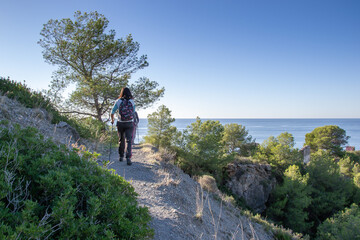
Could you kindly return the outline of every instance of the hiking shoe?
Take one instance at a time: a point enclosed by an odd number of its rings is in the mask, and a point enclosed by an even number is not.
[[[132,165],[131,159],[129,158],[127,158],[127,165],[130,165],[128,166]]]
[[[121,162],[125,160],[124,159],[123,157],[119,157],[119,161]]]

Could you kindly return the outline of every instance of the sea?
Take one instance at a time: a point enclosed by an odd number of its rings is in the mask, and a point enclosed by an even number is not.
[[[202,121],[211,120],[219,121],[222,124],[234,123],[243,125],[255,141],[256,142],[261,144],[265,140],[271,136],[275,137],[284,132],[292,133],[295,141],[295,147],[302,148],[305,142],[305,134],[314,130],[315,128],[327,125],[336,125],[345,130],[347,136],[350,136],[347,146],[354,146],[356,150],[360,150],[360,118],[349,118],[345,119],[201,119]],[[147,119],[140,119],[135,140],[135,144],[141,142],[147,133],[147,127],[148,123]],[[196,119],[176,119],[172,125],[181,131],[185,130],[190,124],[196,121]]]

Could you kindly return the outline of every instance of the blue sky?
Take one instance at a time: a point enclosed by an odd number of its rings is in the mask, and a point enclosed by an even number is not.
[[[140,42],[140,54],[147,54],[150,65],[132,76],[133,81],[145,75],[166,88],[165,95],[153,108],[140,111],[140,117],[145,117],[156,109],[159,104],[164,104],[172,110],[172,115],[177,118],[194,118],[198,116],[202,118],[360,118],[360,38],[360,1],[338,0],[271,0],[231,1],[175,0],[151,1],[147,0],[67,1],[2,1],[0,19],[1,34],[0,41],[0,76],[26,82],[32,89],[46,89],[51,80],[51,76],[56,67],[48,64],[43,60],[41,47],[37,44],[43,24],[50,19],[72,18],[75,11],[97,11],[105,15],[110,22],[109,29],[114,29],[119,39],[131,33],[136,41]]]

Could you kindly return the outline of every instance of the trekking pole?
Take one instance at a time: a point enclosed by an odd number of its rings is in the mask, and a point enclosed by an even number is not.
[[[109,147],[110,150],[109,151],[109,164],[110,162],[111,151],[112,139],[113,128],[113,124],[112,122],[112,126],[110,134],[110,139],[109,144],[110,142]]]
[[[138,125],[137,123],[136,129],[138,141],[138,145],[140,143],[139,134],[139,130],[138,132],[139,128],[138,130]]]

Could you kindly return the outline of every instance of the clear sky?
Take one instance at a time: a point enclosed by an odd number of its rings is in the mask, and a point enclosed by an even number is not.
[[[360,118],[360,0],[239,0],[235,1],[191,0],[109,0],[100,1],[88,0],[37,1],[19,0],[10,1],[0,0],[0,76],[26,82],[33,89],[46,89],[51,80],[51,76],[56,67],[48,64],[43,60],[41,47],[37,44],[42,26],[50,19],[72,18],[75,11],[97,11],[107,17],[110,22],[109,29],[114,29],[119,39],[131,33],[134,39],[140,43],[140,52],[148,56],[149,66],[133,75],[132,80],[145,76],[165,87],[165,96],[152,108],[140,112],[140,117],[145,117],[160,104],[166,105],[171,111],[174,118],[194,118],[198,116],[202,118]]]

